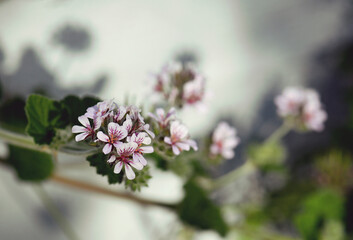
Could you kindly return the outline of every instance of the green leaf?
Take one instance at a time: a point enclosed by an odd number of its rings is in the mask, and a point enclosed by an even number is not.
[[[344,211],[344,199],[339,193],[334,191],[330,189],[322,189],[308,196],[305,200],[302,205],[302,211],[295,217],[294,221],[299,231],[302,235],[304,239],[317,239],[323,222],[330,220],[335,220],[339,221],[342,219]]]
[[[56,118],[51,117],[53,112],[59,112],[58,108],[54,103],[55,101],[40,95],[33,94],[28,97],[25,108],[26,113],[28,121],[28,124],[26,128],[27,133],[34,138],[35,143],[40,144],[50,144],[52,140],[55,135],[55,125],[57,122]]]
[[[87,97],[81,98],[81,99],[75,96],[71,95],[70,95],[61,100],[60,103],[62,107],[66,112],[67,113],[64,113],[68,115],[68,119],[71,125],[73,125],[80,124],[78,120],[78,117],[86,113],[87,108],[93,106],[98,103],[100,99],[93,97],[85,96]]]
[[[16,171],[19,178],[23,180],[32,181],[41,181],[47,179],[52,173],[54,169],[54,164],[51,155],[44,153],[24,148],[17,147],[15,146],[9,145],[10,154],[9,157],[9,163],[13,166]]]
[[[0,119],[2,126],[3,126],[8,129],[14,131],[24,133],[26,125],[27,125],[27,120],[25,110],[25,102],[22,98],[18,97],[17,97],[10,99],[3,102],[0,108]]]
[[[195,227],[201,229],[212,229],[218,232],[221,236],[225,236],[228,231],[228,227],[222,217],[221,213],[220,208],[213,203],[208,197],[205,191],[197,185],[194,181],[191,180],[184,185],[185,194],[184,198],[178,207],[178,215],[182,221]]]
[[[151,177],[149,173],[149,166],[145,166],[142,170],[139,171],[135,171],[135,173],[136,177],[132,180],[125,179],[125,188],[129,188],[133,191],[141,191],[141,187],[147,187],[148,185],[148,181]]]
[[[91,164],[89,165],[92,166],[96,168],[97,175],[98,174],[99,174],[103,176],[107,176],[109,184],[121,183],[124,175],[123,172],[116,174],[113,171],[113,167],[109,166],[107,162],[107,156],[102,153],[96,153],[98,154],[94,154],[87,157],[87,161]]]

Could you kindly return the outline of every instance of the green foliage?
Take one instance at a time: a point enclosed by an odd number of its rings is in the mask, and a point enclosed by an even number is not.
[[[189,180],[184,186],[185,194],[184,198],[178,207],[178,214],[181,220],[186,223],[191,225],[197,228],[204,229],[212,229],[218,232],[221,236],[225,236],[228,231],[228,227],[222,217],[221,213],[220,208],[213,203],[208,197],[205,191],[201,188],[192,180]]]
[[[301,202],[310,194],[314,191],[315,187],[313,183],[306,181],[308,180],[301,181],[303,180],[293,180],[284,188],[271,194],[270,201],[267,202],[266,207],[263,208],[266,216],[272,221],[283,224],[294,217],[300,207]]]
[[[342,223],[342,222],[335,220],[330,220],[326,221],[322,231],[320,234],[319,240],[345,240],[344,227]]]
[[[26,128],[26,132],[34,139],[35,143],[40,144],[50,144],[52,140],[55,135],[55,128],[57,123],[58,125],[59,118],[53,116],[52,112],[58,113],[60,111],[54,101],[50,99],[43,96],[33,94],[28,97],[25,108],[26,113],[28,121],[28,124]]]
[[[85,97],[81,99],[75,96],[69,96],[60,101],[56,101],[40,95],[32,94],[27,100],[25,108],[28,121],[26,132],[34,138],[35,143],[40,144],[51,144],[55,136],[57,129],[63,129],[70,125],[78,124],[78,117],[84,114],[87,108],[96,104],[100,100],[92,97]]]
[[[32,150],[9,145],[10,154],[8,159],[9,163],[13,166],[16,171],[19,178],[23,180],[32,181],[41,181],[47,179],[52,173],[54,169],[54,164],[50,155],[45,153],[39,152]]]
[[[0,109],[0,120],[2,125],[8,129],[11,130],[18,132],[24,132],[27,124],[26,114],[24,109],[25,107],[25,102],[22,98],[16,97],[15,98],[8,100],[4,101],[1,106]]]
[[[248,155],[249,157],[252,161],[254,163],[258,166],[265,169],[271,166],[274,166],[282,164],[286,156],[286,152],[284,147],[279,143],[275,141],[265,143],[261,144],[252,144],[248,149]]]
[[[122,171],[120,174],[116,174],[113,172],[113,168],[107,163],[107,156],[100,152],[100,153],[95,154],[91,155],[86,158],[87,160],[90,164],[90,166],[95,167],[96,169],[97,174],[99,174],[103,176],[107,176],[109,185],[110,184],[121,183],[124,175]]]
[[[63,110],[63,114],[66,115],[70,125],[74,125],[79,124],[78,117],[84,114],[85,114],[87,108],[92,106],[96,104],[100,101],[100,99],[93,97],[86,97],[80,98],[76,96],[70,95],[61,100],[60,103],[61,107]]]
[[[149,173],[149,166],[145,166],[141,171],[135,171],[136,177],[132,180],[125,179],[125,188],[129,188],[133,191],[141,191],[141,187],[146,187],[148,186],[148,182],[151,177],[151,176]]]
[[[168,169],[168,161],[161,156],[159,155],[155,152],[154,152],[150,154],[149,153],[148,157],[154,160],[157,167],[162,170],[165,171],[169,170]]]
[[[318,239],[319,233],[323,223],[325,223],[330,220],[341,221],[344,211],[344,198],[338,193],[332,190],[328,189],[322,189],[315,192],[307,197],[302,204],[302,211],[296,215],[294,221],[299,231],[304,239]]]

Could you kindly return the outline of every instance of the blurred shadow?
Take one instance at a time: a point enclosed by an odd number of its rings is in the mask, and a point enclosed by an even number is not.
[[[4,52],[0,45],[0,78],[3,86],[4,98],[10,98],[16,96],[26,96],[31,93],[40,93],[55,98],[62,98],[67,95],[72,94],[78,95],[89,94],[98,94],[106,83],[108,79],[107,74],[102,74],[96,77],[93,80],[91,84],[85,84],[85,86],[66,88],[60,86],[58,76],[48,69],[39,56],[38,52],[31,46],[27,47],[23,52],[18,66],[16,71],[12,73],[7,72],[3,65],[5,58]],[[53,40],[54,45],[61,46],[66,52],[81,53],[89,49],[90,48],[92,40],[90,33],[82,27],[67,24],[54,33]]]

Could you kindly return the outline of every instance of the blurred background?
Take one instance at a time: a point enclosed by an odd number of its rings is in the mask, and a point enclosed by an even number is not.
[[[206,102],[208,111],[195,117],[194,109],[185,109],[179,114],[194,136],[205,135],[205,129],[210,132],[218,120],[225,119],[234,124],[242,141],[235,158],[222,164],[215,175],[221,175],[241,165],[244,161],[247,143],[264,140],[281,122],[276,113],[273,98],[286,86],[304,86],[318,89],[329,117],[324,132],[304,134],[290,133],[284,140],[288,150],[286,162],[290,173],[289,178],[295,180],[307,177],[311,174],[306,163],[315,155],[335,147],[349,153],[352,149],[352,123],[351,119],[353,80],[353,29],[352,24],[353,12],[352,3],[347,0],[279,0],[161,1],[107,1],[10,1],[2,0],[0,4],[0,78],[5,98],[24,97],[33,92],[43,93],[58,99],[70,94],[87,95],[96,95],[103,99],[113,98],[118,102],[122,102],[127,98],[139,104],[150,102],[153,82],[150,74],[158,72],[162,65],[172,60],[193,61],[207,78],[207,90],[211,93]],[[181,226],[176,216],[166,210],[155,208],[146,208],[123,200],[72,190],[48,181],[45,185],[59,207],[82,239],[174,239]],[[19,182],[14,174],[0,167],[0,239],[67,239],[47,213],[28,184]],[[172,203],[181,200],[183,193],[181,180],[175,175],[155,169],[148,188],[141,190],[140,196]],[[219,193],[214,199],[229,198],[229,202],[237,202],[247,190],[260,193],[267,187],[249,184],[228,187],[225,193]],[[105,186],[105,180],[95,175],[94,169],[90,168],[78,171],[74,168],[66,170],[64,174]],[[343,190],[347,192],[346,220],[342,223],[347,232],[352,231],[353,199],[349,186]],[[284,220],[289,216],[279,216],[271,212],[274,221],[273,228],[297,236],[296,230]],[[209,231],[199,231],[194,239],[221,239],[216,233]],[[76,161],[60,155],[60,162]],[[125,190],[118,186],[108,188]],[[3,118],[8,113],[1,112]],[[281,202],[284,197],[275,200]],[[231,239],[237,239],[234,234]]]

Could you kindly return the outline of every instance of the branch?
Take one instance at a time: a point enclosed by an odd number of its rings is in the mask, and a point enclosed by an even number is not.
[[[68,186],[74,188],[88,191],[102,194],[116,197],[132,201],[139,204],[149,206],[156,206],[173,210],[176,208],[176,204],[171,204],[163,203],[155,201],[143,199],[126,193],[121,193],[104,188],[81,181],[54,174],[51,178],[52,181]]]

